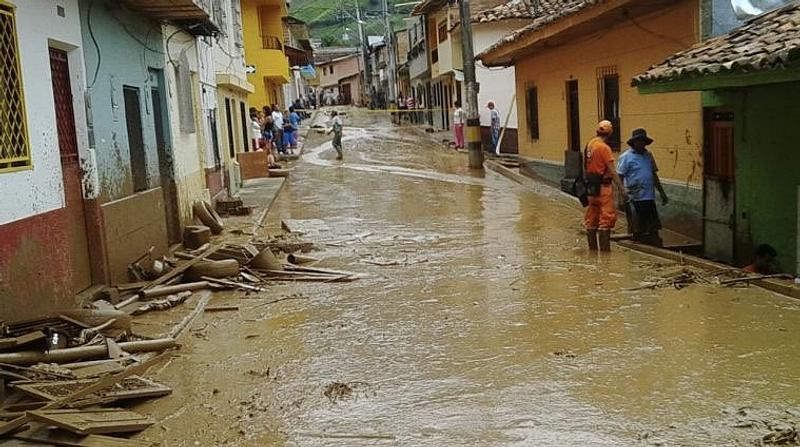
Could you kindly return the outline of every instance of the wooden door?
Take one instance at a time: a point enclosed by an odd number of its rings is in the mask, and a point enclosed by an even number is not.
[[[50,47],[49,52],[53,94],[55,107],[56,125],[62,172],[65,202],[65,222],[66,244],[69,251],[69,267],[71,271],[71,280],[72,292],[79,292],[91,286],[91,274],[81,177],[81,171],[76,133],[72,94],[67,53]]]
[[[734,115],[733,111],[722,109],[706,109],[704,115],[704,156],[703,217],[704,253],[709,258],[730,263],[735,261],[735,179],[734,148],[735,144]]]

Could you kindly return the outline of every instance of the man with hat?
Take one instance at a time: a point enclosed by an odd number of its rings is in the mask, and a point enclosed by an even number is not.
[[[617,219],[612,183],[620,190],[625,198],[621,181],[614,166],[615,162],[608,142],[614,131],[611,121],[603,120],[597,125],[596,136],[587,143],[584,153],[584,177],[586,184],[588,199],[588,204],[584,220],[590,251],[610,251],[610,236]]]
[[[629,224],[634,240],[650,245],[661,246],[662,242],[659,233],[661,226],[655,200],[655,193],[657,189],[664,205],[668,204],[668,198],[662,186],[657,173],[658,168],[652,153],[648,151],[646,147],[654,142],[643,128],[638,128],[633,131],[631,138],[627,142],[629,148],[620,156],[617,168],[618,175],[622,178],[626,192],[630,200],[627,205]]]

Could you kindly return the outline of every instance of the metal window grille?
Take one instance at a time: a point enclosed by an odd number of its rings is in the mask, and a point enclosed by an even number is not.
[[[13,10],[0,2],[0,172],[10,171],[27,168],[31,165],[22,78],[17,41],[15,17]]]
[[[621,130],[619,77],[616,65],[597,68],[598,110],[598,117],[612,122],[614,129],[614,133],[611,138],[610,145],[612,149],[619,150],[621,147]]]
[[[267,35],[262,35],[262,49],[270,49],[283,51],[283,46],[280,40],[277,36]]]

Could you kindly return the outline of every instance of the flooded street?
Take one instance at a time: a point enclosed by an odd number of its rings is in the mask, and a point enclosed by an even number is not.
[[[608,257],[592,257],[584,247],[579,205],[546,186],[534,191],[490,171],[475,174],[466,168],[466,154],[454,152],[418,129],[391,127],[382,115],[353,110],[345,119],[344,162],[336,161],[329,139],[312,131],[301,158],[267,218],[266,232],[277,233],[282,220],[295,219],[310,229],[304,238],[320,246],[312,255],[325,260],[319,266],[369,274],[354,283],[275,283],[262,297],[235,291],[215,294],[214,303],[240,305],[240,312],[208,313],[195,323],[178,356],[151,375],[174,389],[172,396],[135,407],[153,416],[159,423],[136,438],[160,442],[164,446],[426,446],[751,445],[769,431],[768,424],[800,420],[800,303],[756,288],[724,288],[714,285],[692,285],[687,288],[628,291],[671,262],[616,247]]]

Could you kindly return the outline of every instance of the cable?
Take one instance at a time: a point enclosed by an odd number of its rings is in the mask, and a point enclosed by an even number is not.
[[[97,65],[96,65],[92,81],[88,87],[89,90],[96,84],[99,74],[101,64],[102,56],[99,44],[94,34],[91,21],[91,15],[94,4],[94,0],[91,0],[87,9],[87,26],[90,37],[95,47],[97,58]]]
[[[146,49],[152,52],[159,54],[165,54],[162,50],[153,48],[150,47],[147,41],[143,41],[129,30],[126,24],[117,17],[113,10],[109,8],[109,12],[111,16],[131,38],[142,46]],[[148,33],[149,36],[149,30]]]

